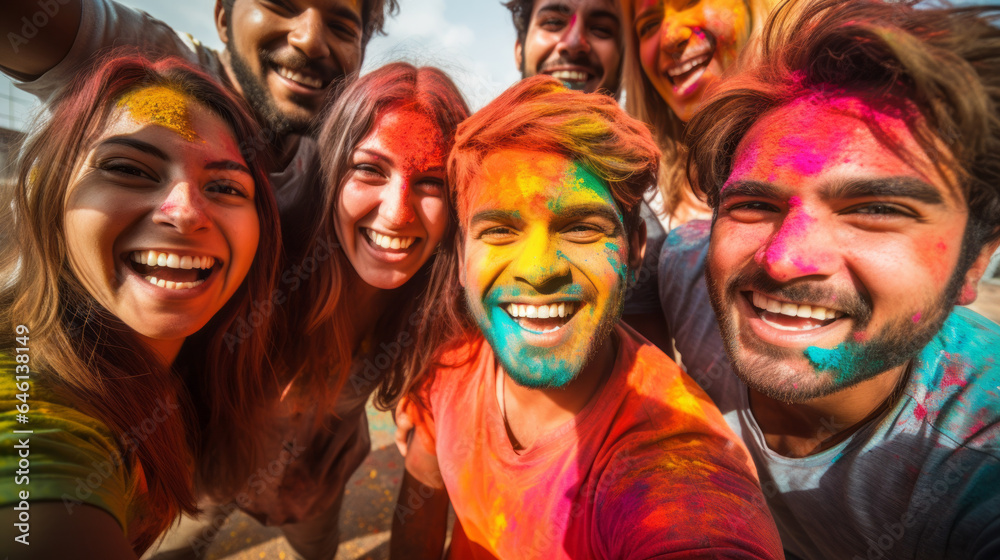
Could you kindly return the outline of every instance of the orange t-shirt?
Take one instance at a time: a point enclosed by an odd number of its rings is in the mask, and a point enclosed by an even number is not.
[[[480,337],[446,356],[443,362],[461,364],[437,369],[420,388],[419,398],[411,400],[411,415],[425,440],[431,442],[457,519],[449,558],[579,559],[584,558],[783,558],[782,548],[746,450],[704,392],[661,351],[622,324],[615,331],[619,347],[613,371],[588,404],[575,418],[516,453],[510,444],[496,397],[497,364],[491,348]]]

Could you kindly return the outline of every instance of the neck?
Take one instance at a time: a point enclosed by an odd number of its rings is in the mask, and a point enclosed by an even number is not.
[[[511,443],[516,450],[529,447],[540,437],[571,420],[585,408],[594,397],[602,382],[613,369],[617,353],[616,334],[611,334],[604,342],[601,347],[573,380],[564,387],[538,389],[519,386],[501,368],[503,394],[498,394]]]
[[[391,299],[392,291],[374,287],[362,280],[351,267],[349,286],[342,297],[349,293],[350,295],[344,302],[346,312],[353,328],[352,345],[355,350],[359,347],[361,343],[373,330],[378,319],[382,314]]]
[[[795,403],[782,402],[750,389],[750,408],[763,433],[766,443],[772,451],[787,457],[803,457],[819,453],[840,443],[868,423],[880,416],[898,400],[900,387],[907,380],[908,362],[849,388],[821,397]]]
[[[145,344],[151,348],[160,363],[167,369],[171,367],[179,353],[185,339],[183,338],[172,340],[165,340],[153,339],[139,336]]]

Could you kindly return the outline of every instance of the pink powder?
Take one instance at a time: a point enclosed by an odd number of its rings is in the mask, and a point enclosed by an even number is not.
[[[945,369],[941,384],[941,389],[952,386],[965,387],[968,383],[966,379],[963,378],[961,369],[959,365],[955,363],[950,363]]]
[[[854,332],[853,335],[855,342],[861,343],[867,340],[868,336],[866,332],[865,331],[861,331],[859,332]]]
[[[918,323],[922,316],[922,312],[918,312],[912,316],[912,319],[913,323]]]
[[[918,420],[924,420],[927,414],[927,410],[922,404],[918,404],[915,409],[914,413],[914,417]]]
[[[765,256],[768,262],[773,263],[781,261],[789,250],[788,243],[797,238],[802,238],[807,234],[808,228],[816,219],[796,209],[802,206],[801,199],[797,196],[791,196],[788,202],[790,209],[789,214],[784,221],[765,252]],[[819,268],[811,261],[807,261],[801,256],[791,256],[792,263],[803,273],[808,274],[816,272]]]

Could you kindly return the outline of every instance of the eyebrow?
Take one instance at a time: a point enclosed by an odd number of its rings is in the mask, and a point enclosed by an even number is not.
[[[393,159],[387,155],[381,152],[369,149],[359,148],[357,151],[368,155],[376,159],[384,161],[391,165],[395,164],[394,163]]]
[[[944,203],[943,197],[937,188],[926,182],[913,177],[890,177],[886,178],[852,180],[832,185],[824,189],[821,193],[822,198],[826,200],[835,199],[871,197],[885,197],[906,198],[929,204],[939,205]]]
[[[733,197],[747,197],[780,198],[782,195],[782,191],[772,184],[760,181],[746,180],[740,180],[723,186],[719,195],[719,202],[721,203]]]
[[[540,7],[536,15],[540,15],[544,12],[555,12],[561,15],[568,15],[573,12],[572,8],[565,4],[558,2],[551,2]],[[620,21],[619,16],[614,11],[603,9],[597,9],[587,13],[587,19],[605,18],[612,19],[616,22]]]
[[[470,224],[486,221],[499,222],[505,222],[519,219],[518,212],[516,211],[491,209],[478,212],[471,217]]]
[[[253,175],[247,166],[233,160],[223,159],[207,163],[204,167],[207,170],[229,170],[241,172],[251,176]]]
[[[606,205],[596,204],[583,204],[585,205],[574,206],[560,212],[556,217],[564,219],[576,219],[593,216],[605,219],[615,224],[616,227],[621,226],[623,221],[621,216]]]
[[[328,13],[333,16],[351,20],[353,22],[361,29],[365,26],[360,14],[356,13],[348,7],[340,5],[328,11]]]
[[[151,155],[165,161],[169,159],[163,151],[151,144],[137,139],[120,136],[115,136],[103,140],[99,145],[104,145],[109,144],[126,146]]]

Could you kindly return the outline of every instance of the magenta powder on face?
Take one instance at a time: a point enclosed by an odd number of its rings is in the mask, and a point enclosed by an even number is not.
[[[790,242],[807,236],[809,226],[817,220],[797,208],[802,207],[802,200],[797,196],[793,196],[789,198],[789,212],[778,231],[774,236],[765,253],[765,257],[769,263],[777,263],[787,256]],[[816,272],[819,268],[813,261],[808,259],[803,255],[794,255],[788,257],[796,268],[802,273],[809,274]]]
[[[912,320],[914,323],[918,323],[922,316],[922,312],[918,312],[912,316]]]

